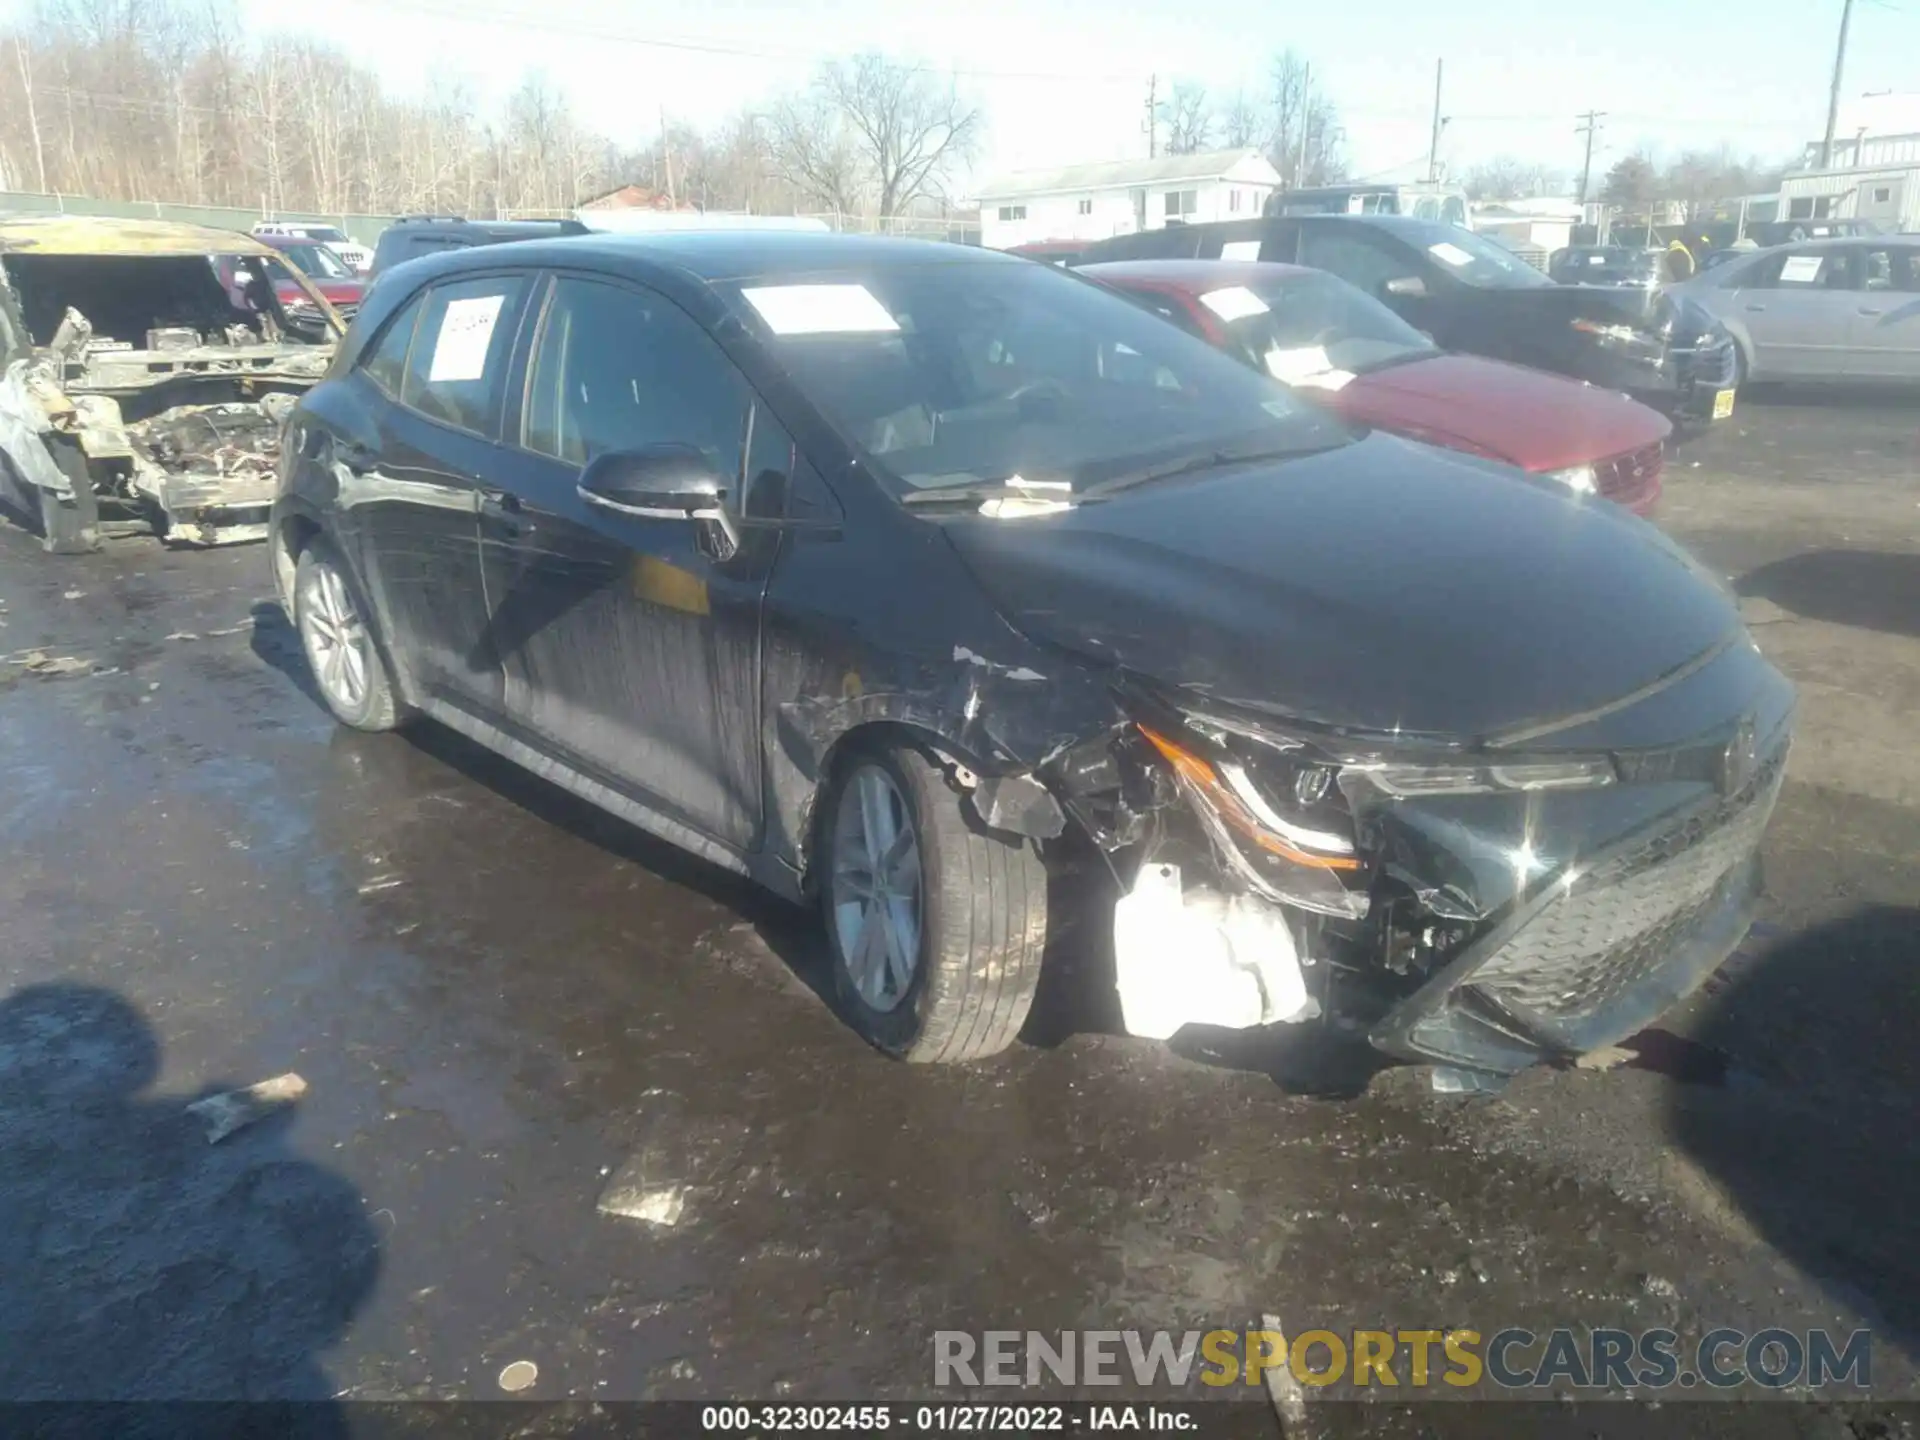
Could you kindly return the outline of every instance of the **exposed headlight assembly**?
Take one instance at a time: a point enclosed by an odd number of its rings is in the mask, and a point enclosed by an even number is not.
[[[1570,321],[1571,327],[1598,340],[1601,344],[1619,348],[1661,350],[1665,343],[1660,337],[1646,333],[1628,324],[1602,322],[1583,317],[1576,317]]]
[[[1503,763],[1485,763],[1355,766],[1351,771],[1390,797],[1404,797],[1584,789],[1613,784],[1617,777],[1613,762],[1606,756],[1543,760],[1519,760]]]

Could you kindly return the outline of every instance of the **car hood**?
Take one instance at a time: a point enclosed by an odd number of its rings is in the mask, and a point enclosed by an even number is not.
[[[1630,452],[1661,441],[1672,431],[1666,418],[1622,394],[1545,372],[1467,355],[1444,355],[1364,373],[1330,397],[1335,408],[1351,419],[1445,445],[1499,458],[1533,471],[1561,469]]]
[[[945,522],[951,541],[1008,620],[1031,638],[1184,691],[1203,705],[1272,713],[1363,731],[1479,737],[1601,709],[1661,680],[1740,631],[1730,596],[1660,532],[1609,504],[1586,501],[1500,466],[1375,433],[1334,451],[1161,482],[1052,515],[1001,521],[973,515]]]

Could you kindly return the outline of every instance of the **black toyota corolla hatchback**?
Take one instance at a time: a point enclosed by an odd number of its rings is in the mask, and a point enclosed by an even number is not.
[[[961,246],[805,234],[711,233],[517,243],[419,261],[377,286],[332,369],[291,415],[273,524],[276,577],[327,703],[344,724],[379,730],[428,716],[648,830],[822,912],[847,1019],[881,1049],[913,1060],[966,1060],[1000,1051],[1022,1029],[1046,950],[1050,880],[1104,887],[1120,1011],[1132,1033],[1164,1037],[1183,1025],[1336,1024],[1470,1088],[1622,1039],[1699,983],[1741,938],[1758,889],[1758,844],[1781,781],[1794,701],[1718,584],[1653,527],[1544,479],[1341,424],[1203,342],[1071,273]]]

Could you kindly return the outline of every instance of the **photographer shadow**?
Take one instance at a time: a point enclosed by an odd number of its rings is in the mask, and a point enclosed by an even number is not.
[[[318,1355],[338,1341],[375,1286],[380,1248],[357,1189],[336,1174],[291,1154],[284,1140],[289,1116],[268,1117],[214,1145],[183,1097],[141,1097],[160,1071],[160,1046],[150,1026],[127,1000],[109,991],[72,982],[25,986],[0,1002],[0,1216],[0,1268],[6,1298],[0,1309],[0,1402],[60,1402],[37,1408],[36,1434],[240,1435],[262,1433],[331,1436],[347,1433]],[[139,1406],[93,1414],[89,1407],[126,1402],[222,1402]]]

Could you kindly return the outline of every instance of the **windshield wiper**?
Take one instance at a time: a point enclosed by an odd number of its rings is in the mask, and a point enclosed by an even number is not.
[[[1039,505],[1057,504],[1069,507],[1084,503],[1090,497],[1066,487],[1028,482],[995,481],[957,485],[938,485],[910,491],[900,497],[900,504],[911,509],[960,508],[973,510],[991,501],[1029,501]]]
[[[1096,498],[1167,479],[1238,465],[1268,460],[1296,458],[1334,448],[1351,438],[1343,433],[1339,438],[1324,445],[1311,445],[1248,447],[1213,447],[1132,471],[1124,471],[1098,482],[1090,488],[1090,498]]]

